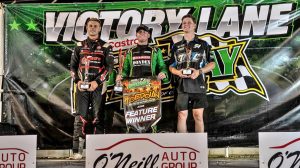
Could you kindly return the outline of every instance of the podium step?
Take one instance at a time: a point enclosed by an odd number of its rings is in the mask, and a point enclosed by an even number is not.
[[[222,159],[210,159],[209,162],[209,168],[257,168],[259,167],[259,163],[258,160],[253,160],[249,159],[237,160],[226,159],[220,158]],[[80,161],[74,160],[58,160],[44,159],[41,159],[37,160],[37,167],[40,168],[85,168],[85,161],[83,160],[78,160]]]

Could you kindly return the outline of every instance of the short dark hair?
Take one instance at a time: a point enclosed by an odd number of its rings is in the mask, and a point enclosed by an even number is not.
[[[138,26],[136,30],[136,33],[141,30],[143,30],[149,33],[150,35],[150,30],[147,26],[142,24],[143,25]]]
[[[101,26],[101,21],[97,18],[88,18],[85,25],[89,24],[87,23],[91,21],[95,21],[98,22]]]
[[[183,16],[181,20],[182,21],[186,18],[191,18],[194,23],[196,24],[196,21],[195,17],[190,14],[187,14]]]

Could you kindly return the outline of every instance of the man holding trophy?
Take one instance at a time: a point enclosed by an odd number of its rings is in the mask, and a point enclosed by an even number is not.
[[[100,37],[101,24],[99,18],[89,18],[86,23],[85,28],[87,32],[87,39],[81,42],[79,42],[75,48],[71,57],[70,70],[71,76],[76,85],[76,89],[75,98],[76,102],[75,106],[76,110],[74,126],[73,152],[78,152],[79,137],[84,138],[86,133],[87,124],[91,124],[94,129],[93,130],[95,134],[104,133],[104,110],[106,95],[106,80],[113,69],[113,62],[112,47],[107,43],[101,40]]]
[[[153,46],[149,46],[148,41],[150,37],[150,31],[148,27],[144,25],[140,25],[136,30],[136,37],[138,41],[138,45],[130,49],[127,53],[123,66],[121,74],[117,75],[116,82],[120,83],[122,79],[127,77],[134,78],[144,78],[152,76],[152,77],[156,77],[164,83],[169,82],[168,77],[168,73],[167,68],[163,59],[162,53],[160,49]],[[156,132],[156,126],[152,126],[151,132]],[[130,130],[128,127],[128,133]]]
[[[195,121],[195,132],[204,132],[203,111],[208,105],[206,95],[206,91],[205,78],[204,73],[211,71],[215,65],[212,58],[210,56],[210,50],[211,46],[206,42],[198,38],[195,33],[196,25],[196,19],[191,15],[189,14],[182,17],[182,27],[184,34],[184,36],[182,40],[174,44],[172,48],[170,64],[169,68],[170,72],[176,76],[176,86],[177,92],[176,109],[178,113],[177,132],[182,133],[187,132],[186,119],[187,121],[189,102],[191,102],[193,117]]]

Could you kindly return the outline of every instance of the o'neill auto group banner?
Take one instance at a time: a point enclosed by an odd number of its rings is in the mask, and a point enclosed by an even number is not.
[[[300,165],[299,160],[300,150],[299,152],[300,143],[299,145],[300,137],[300,133],[298,132],[260,132],[259,135],[259,152],[260,168],[290,168],[299,167]]]
[[[86,167],[94,167],[92,168],[100,167],[104,168],[121,167],[146,167],[152,168],[156,167],[163,168],[175,167],[190,168],[208,168],[208,160],[207,137],[207,133],[181,134],[167,134],[121,134],[117,135],[113,134],[109,135],[88,135],[87,138]]]
[[[36,166],[36,154],[37,140],[37,136],[35,135],[20,135],[16,136],[0,136],[0,167],[3,168],[35,168]]]
[[[249,145],[258,145],[257,137],[259,131],[291,131],[300,129],[299,118],[299,68],[300,64],[299,55],[300,37],[298,0],[279,0],[275,2],[268,0],[263,1],[257,0],[191,0],[190,1],[140,2],[94,3],[70,4],[11,4],[5,6],[5,50],[4,67],[5,71],[3,87],[3,121],[18,125],[22,134],[34,133],[39,135],[39,148],[70,148],[73,134],[72,93],[74,92],[69,73],[69,64],[72,51],[76,43],[86,38],[84,25],[88,17],[97,17],[102,21],[101,39],[113,46],[115,61],[115,69],[107,82],[108,86],[105,121],[105,133],[126,133],[126,127],[122,94],[113,91],[118,67],[118,56],[120,51],[124,52],[129,48],[136,44],[135,35],[135,29],[141,24],[147,25],[151,30],[151,44],[161,49],[167,66],[169,65],[170,51],[173,44],[182,39],[181,18],[188,13],[196,17],[196,33],[198,37],[208,42],[212,47],[211,53],[214,58],[216,66],[211,72],[206,74],[207,90],[209,106],[204,113],[205,130],[208,134],[208,146]],[[170,73],[170,82],[162,84],[161,93],[161,119],[157,125],[158,132],[176,132],[177,114],[174,107],[174,79]],[[187,120],[189,132],[193,132],[194,124],[191,114]]]

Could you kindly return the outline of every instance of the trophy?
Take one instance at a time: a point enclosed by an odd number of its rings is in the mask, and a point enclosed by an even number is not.
[[[187,46],[185,48],[186,53],[187,65],[185,69],[183,69],[182,74],[185,75],[191,75],[192,74],[192,70],[189,68],[190,64],[191,50],[191,48]]]
[[[85,57],[83,62],[84,64],[85,70],[83,82],[82,84],[81,82],[80,89],[86,90],[90,88],[89,80],[88,78],[89,72],[88,74],[89,67],[89,63],[90,63],[88,59]]]
[[[125,55],[126,57],[126,53],[125,51],[123,56],[122,54],[122,50],[120,47],[119,51],[119,55],[118,59],[119,59],[118,75],[121,75],[122,73],[123,66]],[[117,81],[116,85],[114,87],[114,91],[118,92],[122,92],[123,90],[122,82],[121,81]]]

